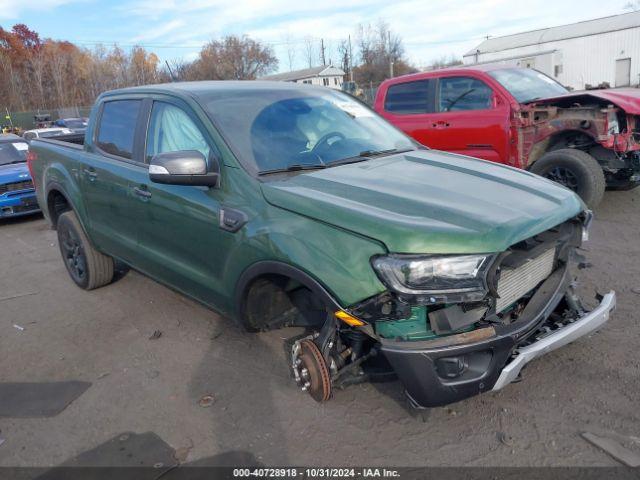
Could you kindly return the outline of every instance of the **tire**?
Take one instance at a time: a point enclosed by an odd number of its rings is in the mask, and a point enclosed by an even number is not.
[[[602,201],[606,185],[605,177],[601,167],[592,156],[580,150],[572,149],[560,149],[547,153],[533,164],[530,171],[564,185],[577,193],[590,209],[596,206]]]
[[[86,290],[92,290],[108,284],[114,279],[114,262],[112,258],[97,251],[91,244],[80,224],[75,212],[68,211],[61,214],[57,222],[57,232],[60,251],[66,268],[71,278],[77,286]]]

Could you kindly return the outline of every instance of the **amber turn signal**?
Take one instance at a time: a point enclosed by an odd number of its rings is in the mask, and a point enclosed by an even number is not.
[[[334,313],[335,316],[342,321],[351,326],[362,326],[366,324],[362,321],[344,311],[340,310]]]

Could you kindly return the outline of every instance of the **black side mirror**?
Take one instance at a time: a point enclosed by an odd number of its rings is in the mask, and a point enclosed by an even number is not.
[[[151,182],[166,184],[200,186],[217,186],[219,177],[218,169],[216,164],[215,172],[209,172],[207,166],[207,161],[205,157],[201,152],[194,150],[188,150],[184,151],[169,152],[157,154],[151,159],[149,167],[149,174]]]

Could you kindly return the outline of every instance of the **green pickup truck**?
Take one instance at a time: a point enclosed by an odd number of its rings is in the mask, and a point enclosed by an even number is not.
[[[302,326],[305,333],[288,340],[293,380],[317,401],[327,401],[337,387],[395,372],[414,407],[439,406],[502,387],[519,378],[522,368],[533,359],[603,326],[616,304],[614,291],[600,297],[598,307],[587,312],[574,292],[571,265],[580,260],[577,249],[588,235],[591,214],[573,192],[534,174],[467,157],[426,149],[403,134],[357,100],[331,89],[286,83],[252,82],[192,82],[130,88],[103,93],[95,103],[85,137],[33,140],[28,158],[41,208],[57,232],[61,254],[71,278],[79,287],[89,290],[111,283],[116,260],[236,320],[249,331]]]

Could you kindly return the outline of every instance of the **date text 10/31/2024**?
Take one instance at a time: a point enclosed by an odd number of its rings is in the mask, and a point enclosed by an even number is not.
[[[401,475],[397,470],[384,468],[293,468],[239,468],[233,470],[233,477],[238,478],[246,477],[261,478],[294,478],[299,476],[305,478],[399,478]]]

